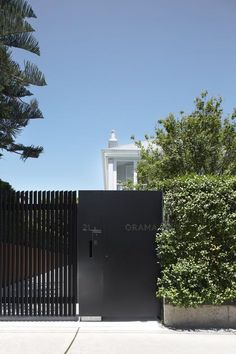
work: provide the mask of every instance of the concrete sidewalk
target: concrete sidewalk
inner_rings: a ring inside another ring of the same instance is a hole
[[[163,326],[158,322],[98,322],[94,323],[82,322],[0,322],[0,354],[88,354],[168,354],[234,354],[236,351],[236,331],[232,330],[204,331],[179,331],[168,329]]]
[[[79,326],[79,322],[0,322],[0,354],[63,354],[66,350],[73,339]]]

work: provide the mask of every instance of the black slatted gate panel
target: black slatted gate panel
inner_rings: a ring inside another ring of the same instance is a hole
[[[68,319],[76,316],[77,288],[77,192],[58,191],[16,192],[0,191],[0,319],[17,317],[22,318],[28,317],[41,318],[59,318]]]

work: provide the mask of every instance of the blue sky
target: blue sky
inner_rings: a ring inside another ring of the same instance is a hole
[[[45,116],[45,120],[35,120],[24,130],[18,140],[26,144],[44,145],[45,153],[38,159],[29,159],[24,163],[16,156],[7,153],[0,162],[1,166],[0,178],[9,181],[16,190],[58,190],[103,189],[101,149],[106,147],[110,129],[116,129],[120,143],[129,143],[132,134],[141,139],[146,133],[151,134],[158,119],[166,116],[170,112],[177,114],[182,110],[189,112],[193,107],[193,100],[202,90],[207,89],[211,95],[222,95],[224,100],[225,114],[229,114],[236,105],[235,91],[236,81],[236,27],[235,20],[236,0],[60,0],[29,0],[39,18],[31,22],[36,30],[35,34],[40,43],[41,54],[39,58],[18,50],[15,58],[21,62],[25,58],[35,62],[45,74],[48,86],[44,88],[34,88],[33,91]]]

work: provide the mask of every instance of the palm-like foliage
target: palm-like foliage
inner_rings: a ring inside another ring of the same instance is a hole
[[[23,160],[29,157],[38,157],[43,149],[42,147],[28,146],[15,143],[16,138],[23,128],[28,125],[30,119],[43,117],[36,100],[34,99],[28,102],[23,101],[23,98],[33,95],[30,89],[31,85],[43,86],[46,85],[44,76],[37,66],[28,61],[25,62],[23,68],[16,62],[12,59],[11,47],[20,48],[35,54],[39,55],[40,53],[38,42],[32,34],[34,30],[31,25],[27,22],[26,18],[35,18],[36,16],[30,5],[25,0],[0,0],[0,149],[20,154]]]

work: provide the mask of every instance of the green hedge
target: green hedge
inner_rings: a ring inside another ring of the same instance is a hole
[[[162,266],[162,274],[157,283],[158,287],[157,296],[164,297],[166,301],[174,305],[189,307],[204,304],[219,304],[236,299],[236,178],[200,176],[191,176],[166,182],[161,186],[164,190],[164,223],[156,238],[158,255]]]
[[[6,190],[10,191],[13,190],[13,189],[9,183],[4,181],[0,179],[0,190]]]

